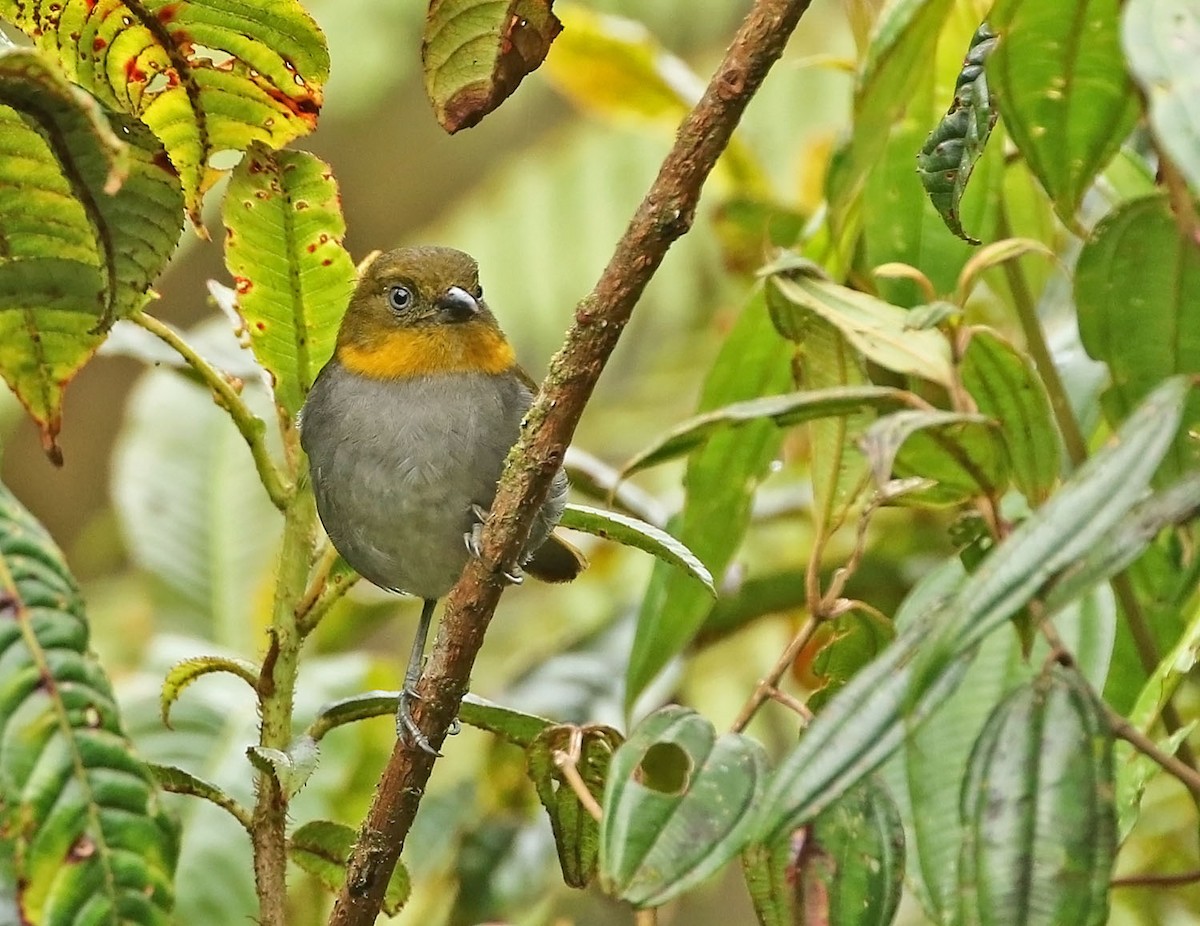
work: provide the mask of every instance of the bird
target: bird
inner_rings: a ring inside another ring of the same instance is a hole
[[[423,605],[398,704],[397,734],[428,753],[437,754],[411,716],[436,602],[453,587],[470,556],[478,556],[482,525],[493,502],[500,473],[538,387],[516,362],[514,351],[484,299],[476,260],[460,250],[438,246],[413,246],[381,253],[363,267],[340,325],[333,354],[311,384],[299,416],[300,443],[306,455],[318,516],[333,547],[357,573],[381,588],[421,597]],[[519,584],[525,572],[547,582],[573,580],[587,564],[581,552],[553,531],[564,510],[568,486],[565,472],[558,468],[519,562],[504,571],[509,580]]]

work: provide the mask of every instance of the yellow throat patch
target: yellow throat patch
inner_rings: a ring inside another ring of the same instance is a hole
[[[496,374],[509,370],[515,363],[514,352],[504,335],[493,326],[476,319],[459,324],[395,328],[367,341],[338,343],[337,357],[347,369],[360,375],[376,379],[397,379],[415,376],[470,372]]]

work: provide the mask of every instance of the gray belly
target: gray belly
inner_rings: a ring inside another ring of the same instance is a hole
[[[530,393],[516,378],[476,374],[448,374],[382,383],[355,375],[334,361],[324,369],[311,390],[301,418],[301,441],[308,456],[318,512],[334,546],[356,570],[376,585],[426,598],[441,598],[457,580],[469,555],[464,538],[473,525],[472,505],[490,508],[505,457],[518,435],[520,421],[531,401]],[[540,524],[531,538],[532,550],[544,540],[551,524]]]

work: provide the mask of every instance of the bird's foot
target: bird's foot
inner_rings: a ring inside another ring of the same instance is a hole
[[[475,520],[470,530],[464,533],[464,540],[467,548],[473,557],[482,558],[482,537],[483,525],[489,513],[486,509],[479,505],[473,503],[471,510]],[[520,567],[514,564],[510,570],[501,570],[503,576],[513,585],[521,585],[524,580],[524,574]]]
[[[421,699],[412,688],[406,686],[400,693],[396,721],[397,736],[414,746],[435,757],[440,757],[441,753],[434,749],[427,738],[414,721],[411,714],[411,703]]]

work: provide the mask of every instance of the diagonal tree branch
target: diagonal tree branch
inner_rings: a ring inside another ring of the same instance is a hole
[[[440,746],[468,687],[471,669],[505,584],[502,570],[517,558],[591,393],[637,302],[672,243],[691,227],[703,183],[727,144],[748,103],[781,53],[811,0],[756,0],[698,104],[684,121],[654,183],[632,219],[595,288],[577,306],[574,319],[506,465],[483,537],[481,558],[471,561],[450,595],[428,666],[420,683],[414,718],[434,746]],[[347,876],[329,922],[331,926],[368,926],[373,923],[431,772],[434,758],[398,739],[348,864]]]

